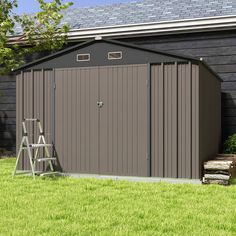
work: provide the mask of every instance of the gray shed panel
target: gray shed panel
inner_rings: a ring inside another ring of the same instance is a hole
[[[98,145],[98,136],[99,124],[97,104],[98,98],[98,68],[92,68],[56,69],[55,72],[55,82],[56,86],[55,95],[55,147],[61,165],[64,171],[76,173],[76,172],[83,173],[98,173],[99,168],[98,157],[99,150]]]
[[[214,76],[207,70],[203,67],[199,72],[199,98],[200,96],[199,105],[199,123],[200,127],[199,132],[199,142],[200,167],[202,167],[202,163],[207,160],[213,157],[218,150],[221,142],[221,86],[219,82],[215,80]]]
[[[220,141],[220,81],[213,72],[206,67],[203,63],[178,57],[167,55],[159,54],[152,58],[154,52],[140,50],[130,47],[127,55],[139,55],[138,62],[131,56],[128,61],[124,60],[120,65],[106,63],[104,59],[98,67],[88,61],[87,65],[58,68],[52,63],[65,60],[64,54],[60,54],[44,59],[25,67],[17,77],[17,145],[21,137],[21,119],[29,117],[35,117],[40,119],[43,124],[47,141],[55,143],[55,150],[59,159],[59,164],[64,172],[119,175],[147,176],[200,179],[202,162],[218,152]],[[109,50],[115,51],[120,47],[124,48],[129,46],[105,42],[97,42],[78,49],[84,52],[90,47],[94,46],[94,51],[101,50],[99,54],[105,56]],[[19,169],[29,169],[28,159],[24,158]],[[168,61],[146,64],[149,58],[151,63],[154,58]],[[78,52],[76,47],[74,51],[64,53],[74,57]],[[36,132],[29,126],[34,135],[30,137],[31,141],[35,141]],[[70,61],[57,64],[57,67],[61,67]],[[99,108],[96,102],[103,102],[103,106]],[[47,167],[40,165],[39,170]]]
[[[193,158],[191,154],[192,144],[191,146],[192,136],[192,125],[194,125],[191,114],[192,110],[193,103],[192,94],[192,76],[191,78],[192,70],[192,64],[184,64],[178,66],[177,77],[178,75],[178,86],[177,90],[178,96],[177,100],[178,110],[178,124],[177,122],[178,130],[178,158],[179,156],[178,165],[178,176],[180,177],[191,178],[191,163]]]
[[[190,178],[198,178],[196,174],[192,174],[196,165],[198,165],[198,160],[199,156],[197,154],[196,141],[199,137],[195,138],[198,125],[196,121],[197,114],[192,114],[196,108],[196,101],[197,97],[195,91],[198,77],[193,79],[197,81],[193,81],[192,74],[197,66],[190,63],[180,64],[174,63],[176,64],[169,64],[153,65],[152,68],[152,156],[152,175],[155,176],[169,177]],[[192,162],[196,163],[192,166]]]
[[[200,143],[199,128],[199,106],[200,102],[199,83],[199,66],[197,65],[192,64],[192,70],[191,74],[192,78],[191,85],[192,83],[192,100],[191,107],[192,105],[191,118],[191,125],[192,128],[191,133],[191,139],[192,145],[191,156],[192,154],[191,167],[192,175],[190,176],[194,179],[198,179],[201,178],[200,168],[199,156],[200,156],[199,152],[200,150],[199,141]],[[215,153],[219,152],[219,145],[215,148],[218,149]],[[220,84],[220,82],[216,80],[216,83]],[[219,105],[220,107],[220,102]]]
[[[147,98],[146,86],[147,72],[147,65],[132,65],[127,66],[92,67],[82,68],[55,69],[55,73],[56,94],[55,101],[55,135],[56,133],[55,145],[60,163],[64,171],[78,173],[93,173],[123,175],[146,176],[147,174],[146,160],[147,142],[146,130],[147,118],[146,108]],[[101,101],[104,103],[103,107],[98,108],[97,101]]]
[[[221,118],[220,111],[220,83],[203,65],[197,65],[190,63],[161,64],[152,66],[152,126],[152,156],[152,176],[187,178],[192,178],[197,179],[201,177],[201,169],[203,162],[212,157],[219,151],[221,134],[220,129]]]
[[[17,102],[17,108],[16,113],[17,121],[16,135],[17,147],[19,147],[22,135],[22,124],[21,126],[22,119],[35,117],[39,118],[44,128],[45,135],[46,139],[52,141],[52,127],[51,123],[52,107],[52,95],[51,90],[53,74],[53,70],[32,70],[23,72],[17,76],[16,80]],[[31,143],[36,142],[37,137],[38,135],[37,130],[31,123],[27,124],[27,129],[29,133],[29,139]],[[24,151],[22,162],[18,168],[28,170],[30,167],[29,162]],[[42,170],[46,168],[42,163],[37,165],[37,170]],[[41,150],[38,155],[43,156],[44,154]]]
[[[100,173],[122,175],[127,175],[146,176],[147,164],[146,160],[147,144],[146,130],[147,118],[146,108],[147,98],[146,82],[147,76],[147,65],[132,65],[128,66],[120,66],[104,67],[100,68],[99,79],[99,101],[104,101],[104,106],[99,111],[99,116],[100,128],[99,135]]]
[[[192,108],[191,104],[192,100],[191,85],[191,64],[169,64],[153,65],[152,68],[152,134],[152,176],[170,177],[191,178],[191,146],[192,148],[191,137],[192,134],[191,129],[191,114]]]
[[[18,147],[19,147],[22,136],[21,122],[23,118],[23,81],[23,72],[22,72],[16,76],[16,148],[17,146],[16,151]],[[22,161],[19,166],[20,169],[24,169],[23,162],[24,161]],[[21,158],[24,159],[24,157]]]

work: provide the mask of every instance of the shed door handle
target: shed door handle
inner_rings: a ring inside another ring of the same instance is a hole
[[[102,101],[98,101],[97,104],[97,105],[100,109],[104,104]]]

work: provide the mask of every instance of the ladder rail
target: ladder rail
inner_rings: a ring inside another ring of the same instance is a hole
[[[27,131],[25,122],[23,120],[22,122],[22,126],[24,135],[27,135]]]
[[[36,166],[36,162],[38,155],[39,148],[40,147],[36,148],[34,159],[34,169]],[[37,143],[38,145],[40,143],[40,139],[41,139],[39,135]]]
[[[35,179],[35,170],[33,164],[34,164],[32,159],[33,159],[32,153],[31,152],[29,148],[29,143],[28,136],[25,137],[26,140],[26,144],[28,148],[27,147],[27,151],[31,167],[32,173],[33,178]]]
[[[13,173],[13,178],[15,176],[17,169],[17,168],[19,161],[21,153],[23,149],[22,150],[24,142],[24,137],[23,137],[20,145],[16,160],[16,162]]]

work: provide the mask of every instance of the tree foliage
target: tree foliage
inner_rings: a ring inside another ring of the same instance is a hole
[[[229,136],[225,142],[224,143],[224,152],[230,154],[236,154],[236,134],[232,134],[234,135]]]
[[[18,15],[14,14],[14,9],[17,8],[17,0],[0,0],[0,71],[1,74],[6,73],[13,69],[15,69],[24,63],[25,56],[36,52],[45,51],[55,51],[60,49],[67,42],[67,34],[69,30],[69,25],[61,23],[63,16],[62,12],[71,6],[71,2],[64,3],[60,0],[53,0],[47,4],[44,0],[37,0],[40,6],[40,10],[38,13],[31,15]],[[22,28],[22,34],[17,39],[17,43],[12,44],[8,37],[15,34],[15,27],[17,23]]]

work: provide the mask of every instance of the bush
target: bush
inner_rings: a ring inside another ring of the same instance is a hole
[[[236,154],[236,133],[234,134],[233,135],[228,137],[224,144],[224,152],[227,153],[232,154]]]

